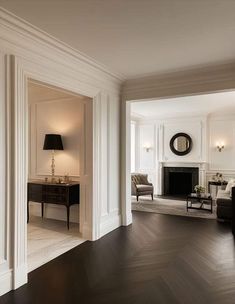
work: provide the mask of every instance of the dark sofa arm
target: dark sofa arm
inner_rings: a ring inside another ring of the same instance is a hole
[[[232,187],[232,230],[234,237],[235,235],[235,187]]]

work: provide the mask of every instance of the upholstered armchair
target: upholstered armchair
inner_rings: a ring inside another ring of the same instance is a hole
[[[136,196],[137,202],[140,196],[147,195],[151,195],[153,201],[153,197],[154,189],[153,184],[148,182],[148,175],[146,174],[133,173],[132,175],[131,173],[131,183],[132,189],[131,194]]]

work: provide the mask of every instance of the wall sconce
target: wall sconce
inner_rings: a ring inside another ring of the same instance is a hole
[[[216,145],[217,150],[220,152],[222,152],[222,151],[224,148],[225,147],[223,142],[217,142]]]
[[[147,151],[145,152],[149,152],[152,148],[150,144],[146,144],[142,147]]]

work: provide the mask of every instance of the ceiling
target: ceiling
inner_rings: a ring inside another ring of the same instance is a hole
[[[235,59],[235,20],[234,16],[235,10],[235,1],[231,0],[0,0],[0,6],[12,12],[92,58],[108,67],[114,72],[120,73],[124,79],[129,79],[154,74],[173,71],[186,68],[227,62]]]
[[[138,102],[133,102],[131,105],[131,113],[133,117],[153,119],[156,118],[162,119],[166,118],[183,117],[201,115],[212,115],[235,114],[235,91],[231,91],[233,92],[228,92],[202,95],[182,97],[176,98],[157,100]]]
[[[87,99],[88,98],[77,94],[76,95],[57,88],[40,83],[32,81],[28,81],[28,100],[29,104],[34,103],[36,103],[46,101],[51,101],[58,100],[56,101],[67,99],[75,98],[81,100]]]

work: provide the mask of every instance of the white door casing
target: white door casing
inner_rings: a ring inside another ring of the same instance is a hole
[[[11,150],[15,152],[12,155],[13,166],[11,179],[12,201],[14,205],[14,243],[13,274],[13,288],[17,288],[27,282],[27,235],[26,214],[28,158],[27,152],[28,150],[28,114],[27,91],[27,80],[31,79],[61,88],[79,94],[84,94],[92,99],[92,104],[87,104],[84,113],[84,120],[89,137],[84,138],[85,146],[85,152],[83,156],[81,172],[81,192],[80,215],[80,228],[83,238],[94,240],[100,238],[100,201],[103,197],[100,194],[100,184],[102,181],[100,170],[100,158],[102,155],[102,148],[101,143],[96,139],[99,139],[100,126],[102,119],[99,109],[102,101],[100,90],[82,90],[78,89],[75,83],[73,87],[71,80],[70,86],[66,86],[63,80],[59,80],[57,75],[52,72],[45,71],[44,67],[30,63],[15,56],[11,56],[9,63],[11,67],[11,82],[7,88],[11,94],[12,107],[11,111],[12,117]],[[93,123],[87,119],[92,118],[91,112],[93,112]],[[99,176],[99,178],[94,177]]]

